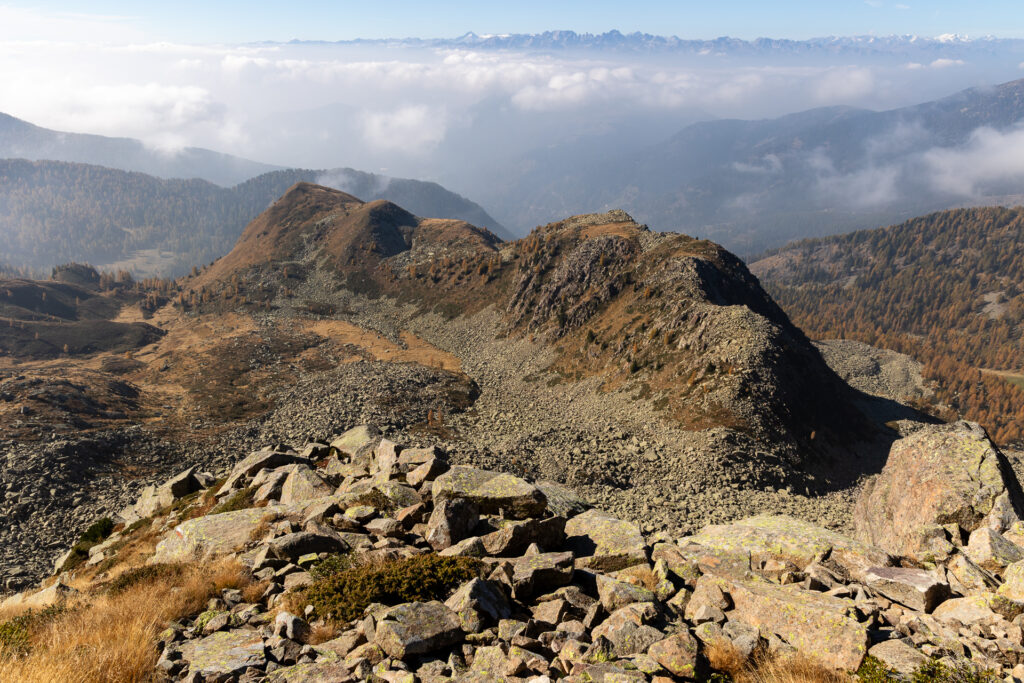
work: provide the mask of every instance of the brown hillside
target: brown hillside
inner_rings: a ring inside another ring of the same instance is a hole
[[[598,377],[607,390],[634,388],[687,431],[723,427],[750,444],[750,451],[783,449],[789,461],[802,460],[807,453],[834,455],[872,433],[853,406],[854,393],[828,369],[817,350],[769,297],[739,259],[713,243],[673,233],[653,234],[622,211],[574,217],[536,229],[527,238],[504,244],[488,232],[460,222],[418,218],[387,202],[364,204],[341,192],[299,183],[249,227],[233,252],[193,281],[184,306],[205,310],[245,306],[265,310],[289,306],[323,315],[336,315],[335,297],[320,290],[325,275],[336,283],[334,291],[385,296],[451,317],[474,313],[490,306],[503,312],[506,335],[544,340],[557,354],[552,369],[568,381]],[[304,293],[316,290],[321,303],[311,304]]]

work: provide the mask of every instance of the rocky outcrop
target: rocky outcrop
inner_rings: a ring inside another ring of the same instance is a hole
[[[223,501],[281,474],[303,473],[304,481],[330,481],[330,467],[350,472],[329,495],[283,501],[284,491],[272,492],[265,505],[174,522],[191,514],[187,502],[152,523],[167,530],[150,563],[181,562],[233,554],[261,581],[258,593],[226,590],[202,612],[171,626],[157,668],[173,680],[357,681],[370,679],[416,681],[634,680],[639,681],[703,680],[710,674],[708,654],[725,643],[739,661],[797,653],[827,669],[855,673],[868,655],[907,676],[935,656],[955,657],[965,666],[1010,671],[1024,660],[1024,602],[1019,602],[1023,560],[986,569],[972,561],[965,537],[946,563],[928,569],[897,565],[894,557],[880,547],[782,515],[762,516],[706,528],[682,539],[648,538],[633,524],[593,509],[565,518],[554,512],[538,486],[522,478],[476,468],[451,467],[441,449],[407,449],[376,436],[347,451],[337,447],[317,465],[257,453],[236,469],[232,487],[220,487]],[[474,570],[442,589],[424,574],[406,576],[396,588],[373,594],[343,618],[317,598],[344,575],[351,578],[344,599],[374,588],[366,567],[386,568],[425,558],[457,561]],[[1020,548],[1003,537],[993,557],[1008,559]],[[322,643],[311,636],[330,623],[337,637]],[[408,479],[426,461],[431,466],[417,486]],[[563,513],[569,496],[561,492],[555,505]],[[413,600],[398,597],[406,589],[417,593]]]
[[[977,424],[961,422],[951,425],[926,426],[894,443],[883,471],[865,486],[856,504],[855,517],[858,538],[880,547],[893,554],[906,556],[922,562],[944,561],[961,542],[961,538],[983,528],[988,530],[985,541],[979,537],[975,547],[987,557],[999,552],[991,540],[991,533],[999,534],[1021,519],[1024,508],[1020,487],[1007,461]]]

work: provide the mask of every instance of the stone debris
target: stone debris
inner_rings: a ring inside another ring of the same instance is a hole
[[[827,668],[855,673],[868,655],[906,677],[927,661],[941,657],[1008,675],[1024,661],[1024,560],[1014,558],[1023,550],[996,528],[1012,516],[998,501],[1008,488],[990,481],[994,501],[984,525],[970,529],[945,519],[944,539],[961,543],[943,560],[926,562],[783,515],[760,515],[674,539],[645,536],[637,526],[596,509],[579,510],[570,492],[542,487],[515,476],[451,465],[440,448],[405,448],[364,425],[332,441],[331,454],[315,464],[264,452],[246,458],[219,491],[221,499],[287,475],[298,477],[290,495],[282,488],[255,507],[206,515],[169,525],[150,562],[157,563],[234,555],[268,586],[254,602],[245,602],[240,591],[227,591],[206,610],[175,625],[174,636],[164,640],[154,679],[198,681],[543,681],[700,681],[710,674],[706,651],[726,641],[740,658],[797,652]],[[370,605],[354,620],[340,623],[302,603],[301,591],[317,584],[317,565],[335,555],[376,566],[428,555],[478,557],[478,575],[429,600]],[[936,518],[897,515],[885,539],[916,539],[914,530]],[[53,588],[16,598],[44,604],[59,600],[71,589]],[[330,623],[336,635],[325,642],[312,636]],[[862,529],[878,529],[877,520],[857,520]],[[878,485],[865,489],[864,497],[878,500]],[[867,515],[878,509],[864,502],[857,508]],[[977,517],[961,517],[964,524],[979,523]]]

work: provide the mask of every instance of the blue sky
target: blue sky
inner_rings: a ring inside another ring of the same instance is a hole
[[[562,0],[520,0],[516,2],[387,0],[353,2],[348,0],[300,0],[291,2],[248,0],[181,0],[159,3],[120,0],[0,2],[0,16],[4,16],[8,26],[0,28],[0,39],[46,39],[48,29],[57,32],[81,18],[94,39],[132,37],[192,42],[242,42],[263,40],[376,38],[383,37],[453,37],[472,30],[478,33],[529,33],[552,29],[570,29],[582,32],[601,32],[614,29],[702,39],[726,35],[748,39],[763,36],[801,39],[815,36],[869,34],[883,35],[912,33],[927,36],[956,32],[974,37],[991,34],[1006,37],[1024,37],[1024,11],[1019,0],[982,1],[946,0],[782,0],[682,1],[662,0],[642,2]],[[12,16],[26,18],[20,24]]]

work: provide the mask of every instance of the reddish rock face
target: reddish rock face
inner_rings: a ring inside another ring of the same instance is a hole
[[[1021,488],[1005,459],[978,425],[962,422],[952,425],[929,426],[894,443],[884,470],[864,488],[854,511],[858,537],[891,553],[912,557],[920,561],[941,561],[948,557],[954,547],[946,539],[942,525],[956,524],[968,533],[984,526],[1002,532],[1021,519]]]

